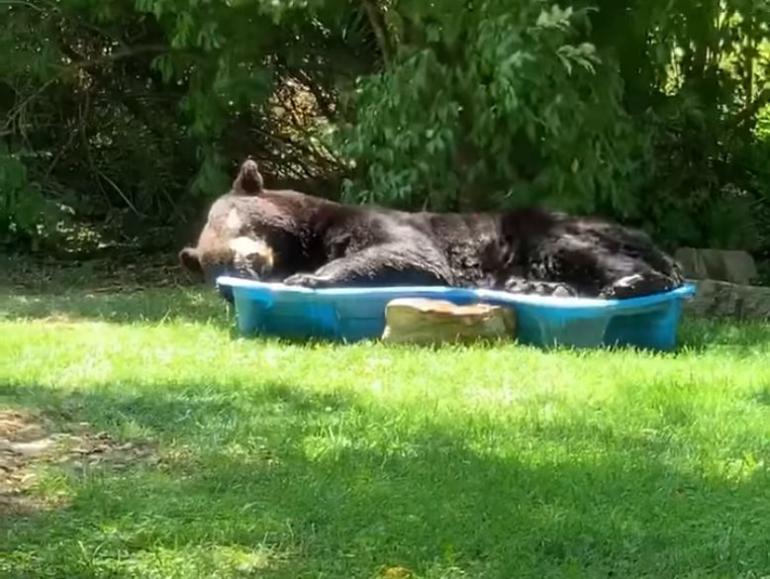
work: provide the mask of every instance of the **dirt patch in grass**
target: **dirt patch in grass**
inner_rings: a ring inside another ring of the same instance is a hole
[[[26,411],[0,407],[0,518],[13,515],[22,516],[62,506],[66,501],[63,497],[47,496],[35,492],[40,470],[47,465],[59,465],[75,471],[86,468],[105,467],[122,470],[138,463],[155,464],[157,460],[152,448],[147,445],[118,441],[105,432],[94,432],[86,422],[59,428],[43,416]]]

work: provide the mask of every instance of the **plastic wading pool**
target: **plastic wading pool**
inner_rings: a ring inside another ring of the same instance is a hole
[[[684,300],[694,295],[696,286],[688,284],[671,291],[642,297],[618,300],[532,296],[507,293],[502,291],[432,286],[409,287],[337,288],[312,289],[273,283],[267,283],[225,276],[217,279],[218,286],[230,288],[233,294],[238,327],[243,336],[261,335],[295,339],[322,339],[352,342],[364,339],[380,339],[385,327],[385,308],[392,299],[410,297],[443,299],[461,305],[484,303],[509,307],[516,313],[516,338],[519,343],[544,347],[555,346],[594,347],[624,345],[660,350],[670,350],[676,346],[678,328]]]

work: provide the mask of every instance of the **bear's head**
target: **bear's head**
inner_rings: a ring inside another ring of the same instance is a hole
[[[201,277],[208,284],[213,285],[218,277],[224,275],[267,281],[280,281],[294,269],[301,246],[298,232],[299,228],[292,209],[292,199],[285,195],[265,191],[257,163],[250,159],[243,163],[230,191],[215,201],[209,210],[208,219],[201,232],[195,247],[186,247],[179,252],[178,256],[182,266],[190,272]],[[277,268],[276,259],[278,253],[282,256],[281,262]]]

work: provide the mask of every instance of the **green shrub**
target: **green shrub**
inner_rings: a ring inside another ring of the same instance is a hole
[[[537,0],[516,3],[487,0],[467,9],[464,2],[443,2],[435,6],[424,4],[402,17],[425,30],[418,43],[405,44],[392,68],[363,79],[359,85],[355,123],[341,134],[343,152],[354,161],[356,179],[348,183],[348,198],[413,208],[425,206],[437,209],[496,207],[535,202],[588,211],[604,205],[624,213],[635,203],[628,187],[641,153],[641,141],[633,131],[621,105],[623,88],[616,71],[603,62],[586,38],[589,11],[551,6]]]

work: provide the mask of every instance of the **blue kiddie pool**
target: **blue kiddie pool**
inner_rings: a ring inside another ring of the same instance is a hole
[[[672,291],[643,297],[620,300],[550,297],[519,295],[500,291],[428,286],[422,287],[338,288],[312,289],[273,283],[267,283],[225,276],[218,278],[217,285],[232,289],[239,331],[246,336],[260,335],[294,339],[322,339],[352,342],[367,339],[380,339],[385,327],[385,308],[390,301],[397,298],[429,298],[446,300],[459,305],[482,303],[511,307],[516,314],[516,338],[519,343],[543,347],[554,346],[593,347],[623,345],[660,350],[670,350],[676,346],[677,333],[684,300],[695,294],[695,288],[691,283]]]

